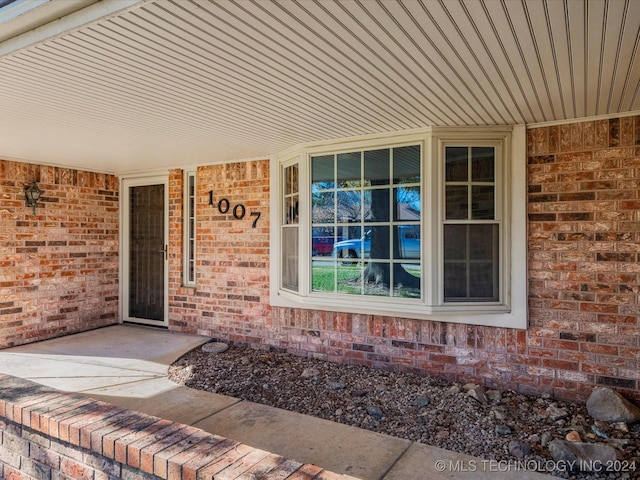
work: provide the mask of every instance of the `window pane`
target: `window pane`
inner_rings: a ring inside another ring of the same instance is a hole
[[[337,154],[337,182],[339,186],[349,188],[357,187],[361,185],[361,179],[362,175],[361,166],[361,152],[353,152],[349,153]]]
[[[390,206],[389,202],[390,198],[390,189],[387,188],[383,189],[364,190],[363,194],[364,200],[364,222],[388,222],[390,219]]]
[[[471,232],[473,240],[471,243],[469,255],[471,260],[495,261],[498,256],[498,225],[491,225],[474,225]]]
[[[184,233],[185,255],[184,281],[185,285],[195,285],[196,281],[195,270],[196,234],[195,209],[196,209],[196,176],[195,172],[187,172],[186,177],[186,192],[187,196],[185,204],[185,215],[184,219],[185,231]]]
[[[497,291],[495,288],[495,270],[494,265],[485,263],[480,264],[471,264],[470,267],[469,290],[469,296],[473,299],[482,299],[486,301],[494,301],[498,300]]]
[[[444,291],[445,301],[499,301],[498,251],[499,245],[499,225],[444,225]]]
[[[445,261],[456,260],[467,260],[467,225],[444,225],[444,257]]]
[[[412,146],[393,148],[393,179],[395,184],[420,183],[420,146],[416,145]]]
[[[495,162],[494,147],[474,147],[472,150],[472,181],[477,182],[494,182],[494,166]]]
[[[391,150],[387,149],[380,150],[368,151],[364,152],[364,186],[370,185],[372,186],[381,185],[389,185],[390,169],[389,159]]]
[[[394,238],[395,242],[393,259],[408,259],[419,260],[421,256],[420,239],[420,225],[402,225],[400,226],[394,226]]]
[[[336,221],[341,223],[362,222],[362,203],[361,190],[343,190],[337,192],[337,216]]]
[[[293,194],[298,193],[298,165],[293,165],[285,168],[285,195],[289,195]]]
[[[368,229],[365,234],[364,241],[365,258],[380,259],[390,259],[390,241],[389,234],[390,230],[388,226],[375,226]]]
[[[295,196],[285,197],[285,224],[297,224],[299,219],[299,208],[298,197],[296,194]]]
[[[394,264],[394,289],[393,296],[395,297],[408,298],[420,298],[421,294],[421,276],[420,265],[417,263],[406,263],[402,264]]]
[[[494,219],[495,215],[494,202],[495,202],[494,193],[494,186],[472,186],[472,219]]]
[[[297,291],[299,283],[298,278],[298,228],[296,227],[282,228],[282,287],[285,288]]]
[[[391,270],[391,264],[387,262],[374,262],[372,261],[367,264],[364,271],[365,281],[363,286],[365,295],[382,296],[391,296],[391,291],[385,280]]]
[[[336,220],[334,216],[335,210],[335,191],[324,191],[320,192],[312,192],[312,223],[332,223]]]
[[[365,239],[361,226],[337,226],[337,235],[342,239],[334,243],[333,254],[339,259],[343,259],[341,264],[351,264],[356,259],[361,259],[368,251],[369,245],[367,245],[367,251],[365,251]]]
[[[364,267],[363,262],[354,262],[347,265],[340,266],[337,271],[337,291],[340,293],[361,295],[363,283],[362,283]]]
[[[195,194],[195,174],[189,174],[188,179],[188,196],[192,198]]]
[[[447,147],[445,152],[446,178],[446,182],[466,182],[468,179],[468,147]]]
[[[464,185],[460,186],[454,185],[448,185],[446,188],[446,219],[468,219],[468,187]]]
[[[314,262],[312,266],[312,291],[334,292],[336,289],[336,273],[337,273],[335,264],[323,261],[321,262]]]
[[[334,227],[314,227],[312,230],[312,254],[314,257],[319,256],[328,256],[332,254],[333,248],[335,241],[335,236]]]
[[[461,301],[466,300],[467,294],[467,286],[466,265],[463,263],[445,263],[444,278],[444,293],[445,301]]]
[[[420,221],[421,203],[420,187],[399,187],[394,189],[394,221]]]
[[[330,189],[335,187],[334,172],[334,155],[325,155],[325,156],[312,157],[312,189]]]
[[[421,211],[420,168],[421,146],[415,146],[343,153],[332,156],[312,157],[311,190],[312,215],[311,264],[311,287],[313,292],[334,292],[344,294],[421,298],[421,272],[420,231]],[[323,251],[332,246],[332,259],[328,258]],[[392,174],[395,182],[402,187],[391,187]],[[335,171],[335,184],[332,176]]]

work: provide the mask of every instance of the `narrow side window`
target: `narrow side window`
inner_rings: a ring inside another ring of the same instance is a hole
[[[299,171],[297,163],[283,168],[282,172],[283,178],[283,193],[281,225],[282,230],[281,235],[282,240],[281,243],[282,272],[281,283],[282,288],[295,292],[299,292],[299,242],[298,238],[299,232]]]
[[[184,175],[184,241],[183,239],[184,248],[183,283],[187,286],[194,286],[196,283],[196,214],[195,210],[196,200],[196,171],[187,171]]]

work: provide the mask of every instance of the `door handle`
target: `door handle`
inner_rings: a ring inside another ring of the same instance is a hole
[[[158,250],[157,252],[159,253],[163,253],[166,261],[168,258],[168,246],[165,244],[162,250]]]

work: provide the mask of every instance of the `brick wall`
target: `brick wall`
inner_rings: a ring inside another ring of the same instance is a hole
[[[639,287],[640,281],[640,117],[636,116],[535,129],[529,131],[528,141],[529,157],[529,226],[530,328],[527,355],[554,373],[542,384],[572,390],[576,384],[587,387],[598,384],[639,391],[640,323]]]
[[[43,166],[0,160],[0,348],[44,339],[118,322],[118,180],[114,176],[55,167]],[[31,207],[25,205],[24,187],[34,180],[44,192],[33,216]]]
[[[34,383],[0,374],[0,388],[3,393],[0,403],[0,477],[9,480],[52,480],[56,479],[127,480],[200,480],[216,478],[236,478],[244,474],[248,478],[303,480],[311,478],[319,480],[358,480],[353,477],[333,473],[316,466],[298,462],[189,426],[132,411],[103,402],[61,392]]]
[[[170,249],[170,327],[189,333],[211,334],[238,342],[259,345],[268,338],[271,310],[269,303],[269,162],[264,160],[200,167],[197,171],[197,196],[196,203],[197,231],[196,272],[197,288],[182,287],[182,172],[171,172],[170,203],[172,210],[170,220],[172,245]],[[180,188],[173,189],[173,183],[180,184]],[[252,213],[261,213],[257,220]],[[244,206],[244,215],[242,219],[242,208],[237,205]]]
[[[335,361],[435,375],[461,382],[472,381],[533,394],[546,392],[560,398],[586,398],[594,385],[610,385],[640,399],[640,336],[638,287],[640,278],[640,116],[537,128],[528,130],[529,298],[530,329],[522,330],[445,323],[399,318],[268,307],[268,162],[249,162],[198,169],[198,269],[197,288],[183,289],[176,273],[182,246],[174,246],[170,328],[267,348]],[[251,220],[235,220],[230,212],[222,215],[214,205],[208,205],[208,190],[214,191],[214,203],[227,197],[232,205],[242,203],[262,213],[258,229],[251,229]],[[174,229],[181,229],[181,185],[174,194]],[[171,176],[174,182],[182,182],[179,172]]]

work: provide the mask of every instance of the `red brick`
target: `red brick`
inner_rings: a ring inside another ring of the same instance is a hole
[[[253,448],[246,455],[242,455],[221,471],[215,474],[214,477],[219,480],[233,480],[244,474],[268,457],[270,453],[263,450]],[[254,478],[254,475],[246,475],[250,478]]]
[[[121,423],[118,428],[102,435],[102,455],[113,460],[115,457],[115,445],[116,441],[138,430],[143,429],[155,423],[158,419],[148,415],[139,414],[135,415],[132,415],[131,420],[125,423]]]
[[[110,433],[120,429],[122,425],[126,425],[136,420],[137,414],[128,410],[124,410],[124,411],[111,417],[104,422],[104,426],[100,426],[101,422],[92,426],[87,428],[88,432],[83,435],[84,432],[81,432],[81,444],[86,444],[88,442],[91,446],[91,450],[99,454],[103,454],[103,438]],[[101,428],[92,428],[94,427],[100,427]],[[89,438],[87,439],[87,434]]]
[[[624,324],[633,325],[637,324],[637,316],[631,315],[619,315],[603,314],[599,314],[598,317],[598,322],[604,323],[615,324]]]
[[[91,444],[91,436],[93,432],[118,423],[119,419],[127,416],[129,412],[125,408],[114,407],[114,409],[97,421],[83,426],[79,432],[79,445],[83,448],[89,449],[96,446],[97,443]],[[101,446],[101,436],[98,445]]]
[[[595,303],[584,303],[584,302],[580,304],[580,311],[590,312],[605,313],[616,314],[618,311],[618,306],[616,305],[605,304]]]
[[[84,399],[70,405],[61,408],[57,411],[51,412],[51,414],[47,415],[48,419],[49,431],[51,435],[62,440],[66,440],[68,437],[68,424],[64,423],[66,421],[70,418],[72,418],[88,412],[97,407],[96,401],[91,399]]]
[[[67,457],[61,457],[60,468],[61,473],[65,475],[74,479],[81,480],[93,480],[95,470],[87,465]]]
[[[212,435],[210,439],[202,443],[197,450],[197,454],[184,462],[181,466],[181,480],[197,480],[197,472],[211,463],[213,463],[221,456],[233,448],[239,445],[239,442]],[[169,469],[170,473],[174,471],[174,468],[170,462]]]
[[[316,479],[317,477],[323,470],[322,468],[314,465],[308,464],[304,464],[290,476],[286,480],[309,480]]]
[[[4,213],[3,232],[22,232],[14,235],[15,241],[6,245],[17,269],[29,272],[13,284],[21,289],[16,295],[22,305],[29,305],[30,322],[17,329],[8,326],[22,320],[25,314],[22,307],[0,308],[0,348],[32,342],[60,335],[118,323],[118,282],[119,182],[117,176],[0,160],[0,181],[4,194],[0,201],[0,208]],[[23,185],[30,183],[35,178],[47,197],[58,201],[45,201],[38,207],[35,218],[24,205]],[[68,238],[91,238],[90,242],[83,241],[82,249],[85,256],[74,258],[73,262],[66,261],[69,254],[76,253]],[[38,258],[38,273],[34,272],[31,258],[19,252],[29,252]],[[82,186],[77,180],[88,175],[95,179],[89,186]],[[64,275],[77,281],[55,282]],[[78,283],[82,280],[82,294],[78,293]],[[96,314],[95,305],[100,305],[100,313]],[[82,222],[70,220],[81,216]],[[41,279],[53,279],[41,283]]]
[[[558,350],[552,349],[547,349],[534,347],[530,347],[528,352],[530,356],[536,357],[557,358],[558,354]]]
[[[152,474],[154,471],[154,457],[156,453],[182,440],[199,431],[198,429],[178,424],[174,424],[166,429],[166,435],[159,438],[154,442],[143,447],[140,452],[140,464],[138,468],[144,472]]]
[[[431,353],[428,357],[431,362],[446,364],[446,363],[450,364],[454,364],[457,363],[457,357],[449,355]]]
[[[4,467],[4,480],[34,480],[33,478],[26,474],[10,466],[5,464]],[[2,464],[0,464],[0,467],[2,467]]]
[[[606,366],[587,363],[583,363],[581,366],[581,371],[587,373],[602,375],[613,376],[617,375],[618,369],[617,367],[608,367]]]
[[[549,368],[559,369],[564,370],[572,370],[577,371],[580,363],[565,360],[553,359],[546,359],[546,358],[542,360],[542,366]]]
[[[140,468],[141,462],[141,452],[143,448],[156,442],[168,435],[175,433],[176,429],[175,423],[168,420],[160,420],[158,423],[151,426],[138,438],[123,437],[122,439],[116,440],[116,452],[118,452],[120,446],[126,446],[120,441],[127,439],[126,448],[126,463],[133,468]],[[123,454],[121,453],[119,458],[121,459]]]
[[[240,444],[220,455],[215,461],[198,470],[197,475],[197,480],[203,480],[213,478],[217,478],[218,473],[222,471],[246,455],[255,450],[254,448],[244,444]]]
[[[171,424],[171,421],[158,419],[155,422],[140,430],[135,430],[128,434],[115,440],[114,445],[114,459],[118,462],[125,464],[127,464],[127,449],[129,444],[133,444],[145,437],[148,437],[152,434]]]
[[[584,343],[580,343],[580,350],[584,352],[594,353],[606,355],[619,355],[619,347],[615,345],[608,345],[586,342],[582,342]]]
[[[182,464],[186,462],[191,456],[190,450],[209,439],[210,435],[203,431],[195,431],[193,434],[166,448],[155,453],[153,460],[153,474],[162,478],[177,478],[169,476],[169,466],[173,464],[173,469],[180,473]]]
[[[543,341],[543,346],[546,348],[562,350],[579,350],[579,343],[574,341],[564,340],[558,340],[549,338],[545,338]]]
[[[640,348],[632,347],[620,347],[619,350],[619,354],[621,357],[628,358],[640,359]]]
[[[93,424],[98,422],[106,417],[110,417],[115,414],[122,411],[122,409],[109,404],[100,405],[89,413],[74,418],[64,423],[68,423],[68,442],[75,445],[80,446],[81,429],[82,430]]]

